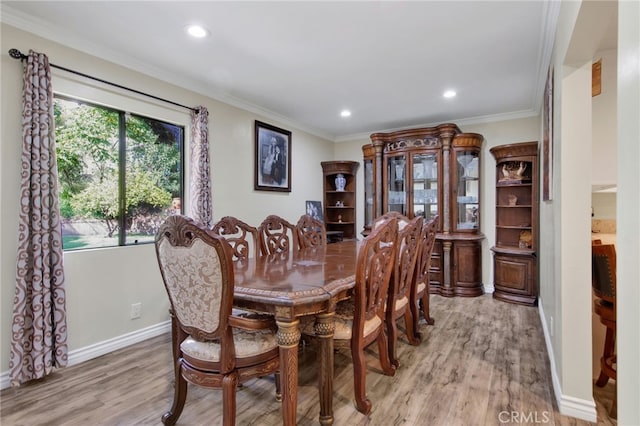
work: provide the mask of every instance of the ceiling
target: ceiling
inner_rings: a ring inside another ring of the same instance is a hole
[[[381,131],[447,122],[477,122],[538,115],[553,39],[559,5],[553,1],[451,1],[319,2],[239,1],[235,2],[141,1],[2,1],[2,21],[52,40],[295,127],[334,141],[346,140]],[[186,24],[199,23],[211,32],[205,39],[192,39],[185,34]],[[448,88],[457,91],[457,96],[446,100],[442,95]],[[341,118],[340,112],[345,108],[352,111],[351,118]]]

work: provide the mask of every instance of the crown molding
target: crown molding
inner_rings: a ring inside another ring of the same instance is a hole
[[[338,143],[364,139],[368,140],[373,133],[386,133],[413,128],[430,127],[436,126],[443,123],[454,123],[460,126],[466,125],[483,124],[531,117],[539,115],[540,111],[533,109],[519,111],[466,118],[441,120],[437,122],[426,123],[409,126],[405,126],[397,128],[389,128],[380,130],[376,130],[366,133],[361,133],[343,136],[335,138],[334,142]]]
[[[151,66],[137,59],[89,41],[65,30],[51,25],[45,21],[23,13],[2,2],[0,12],[0,22],[7,24],[70,48],[146,75],[182,88],[211,98],[215,100],[277,122],[287,127],[295,128],[328,141],[334,141],[335,135],[330,135],[313,128],[306,126],[270,110],[219,91],[209,85],[205,82],[180,76],[160,68]]]

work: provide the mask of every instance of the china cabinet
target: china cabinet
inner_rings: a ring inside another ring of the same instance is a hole
[[[480,231],[480,156],[483,139],[482,135],[462,132],[455,124],[443,124],[433,127],[403,130],[389,133],[376,133],[371,135],[371,143],[363,146],[365,189],[365,227],[363,234],[367,234],[374,218],[389,211],[397,211],[411,218],[419,215],[427,219],[439,215],[438,234],[432,256],[430,275],[430,292],[447,296],[477,296],[483,294],[481,267],[481,243],[485,236]]]
[[[348,239],[352,239],[356,237],[356,174],[360,164],[354,161],[328,161],[326,162],[321,162],[323,172],[324,216],[325,225],[328,236],[334,233],[342,233],[341,238]]]
[[[496,232],[495,245],[492,249],[494,260],[494,298],[504,301],[534,306],[537,302],[537,263],[538,229],[538,142],[525,142],[493,147],[490,151],[496,159],[495,181],[496,191]]]

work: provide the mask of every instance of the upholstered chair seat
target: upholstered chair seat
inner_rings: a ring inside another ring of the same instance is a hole
[[[270,330],[249,331],[235,328],[233,331],[233,337],[235,345],[235,355],[239,364],[242,359],[278,351],[278,347],[274,333]],[[184,356],[195,360],[215,363],[220,362],[221,347],[220,342],[214,341],[201,341],[197,340],[192,337],[188,337],[180,344],[180,348]]]
[[[335,314],[335,322],[334,339],[342,341],[350,341],[352,337],[354,313],[354,306],[353,299],[348,299],[337,304]],[[363,332],[365,338],[372,334],[382,325],[381,317],[375,316],[370,319],[365,320]],[[314,327],[314,322],[311,317],[301,323],[302,333],[308,336],[315,336]]]

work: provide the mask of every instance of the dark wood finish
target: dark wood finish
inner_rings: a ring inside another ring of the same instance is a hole
[[[385,320],[387,329],[389,352],[389,357],[395,368],[399,367],[399,362],[395,352],[398,339],[398,329],[397,322],[400,318],[404,319],[406,335],[410,344],[417,345],[420,341],[414,328],[417,321],[412,318],[413,311],[410,304],[412,299],[411,297],[412,285],[415,278],[415,268],[421,240],[423,218],[419,216],[410,220],[405,216],[395,211],[386,213],[375,220],[373,226],[374,230],[381,224],[392,218],[396,219],[398,225],[397,238],[395,242],[396,248],[393,270],[389,287],[389,294],[386,304],[387,308]]]
[[[595,296],[594,305],[594,311],[606,329],[603,353],[600,359],[601,372],[595,383],[596,387],[604,387],[610,379],[617,380],[616,330],[616,292],[617,281],[616,268],[616,253],[615,246],[611,244],[593,244],[592,249],[592,288]],[[610,417],[617,418],[617,392],[614,396],[610,411]]]
[[[233,260],[246,259],[253,255],[260,254],[260,248],[258,244],[258,229],[232,216],[225,216],[218,221],[212,228],[213,232],[223,236],[233,249]]]
[[[481,270],[481,243],[484,237],[480,231],[480,155],[484,139],[482,135],[471,133],[462,133],[455,124],[448,123],[432,127],[404,130],[388,133],[376,133],[371,135],[371,143],[362,147],[366,167],[371,167],[371,177],[365,169],[365,192],[366,202],[364,235],[368,232],[374,219],[387,211],[396,211],[410,218],[421,215],[426,221],[438,215],[438,232],[432,255],[433,260],[430,276],[430,292],[448,297],[457,296],[473,297],[484,293]],[[462,154],[474,159],[474,175],[467,174],[462,166]],[[454,258],[464,251],[467,258]],[[475,282],[466,280],[473,275]],[[371,196],[366,192],[371,187]],[[369,218],[370,210],[373,217]]]
[[[300,217],[296,225],[296,227],[298,234],[298,240],[301,248],[310,247],[319,247],[327,245],[327,237],[324,223],[306,214]]]
[[[389,296],[390,282],[395,266],[395,259],[398,243],[398,223],[396,217],[386,217],[375,223],[374,229],[363,241],[358,252],[356,271],[356,280],[353,298],[340,303],[336,308],[336,323],[340,331],[333,336],[339,347],[349,346],[353,363],[354,391],[356,407],[360,412],[367,415],[371,412],[372,404],[366,393],[366,379],[367,365],[365,357],[365,348],[377,342],[378,356],[382,371],[385,375],[394,376],[397,366],[391,363],[384,308],[390,304]],[[304,327],[303,332],[306,336],[322,338],[326,333],[326,327],[317,321],[313,327]]]
[[[412,284],[410,303],[410,307],[414,324],[413,328],[416,333],[416,337],[421,340],[421,336],[419,332],[419,314],[421,310],[425,321],[428,325],[434,325],[434,320],[430,315],[430,293],[429,289],[432,258],[432,254],[435,242],[437,232],[438,216],[424,222],[421,234],[421,243],[415,269],[415,277]]]
[[[348,298],[355,284],[356,262],[358,244],[354,239],[338,243],[263,256],[248,260],[248,266],[242,269],[243,282],[236,281],[234,303],[237,307],[275,315],[278,331],[276,336],[280,351],[282,385],[283,421],[285,425],[296,425],[298,384],[298,345],[300,340],[299,317],[315,314],[317,326],[321,331],[319,364],[320,422],[325,425],[333,423],[332,401],[333,397],[333,347],[334,313],[337,302]]]
[[[490,150],[496,160],[495,182],[496,186],[496,245],[491,249],[494,254],[494,297],[503,301],[533,306],[537,304],[537,285],[538,281],[537,260],[538,236],[538,142],[525,142],[494,147]]]
[[[223,425],[235,426],[236,408],[236,390],[239,383],[270,374],[278,374],[280,361],[278,349],[275,344],[269,345],[263,333],[245,337],[254,347],[250,349],[251,356],[236,351],[235,343],[236,337],[234,329],[241,329],[245,332],[275,331],[275,322],[264,319],[256,320],[232,316],[234,285],[232,249],[225,239],[186,217],[177,215],[168,218],[160,227],[155,242],[157,259],[170,302],[171,310],[172,348],[175,373],[174,399],[171,408],[161,417],[164,425],[174,425],[178,420],[185,405],[187,394],[187,382],[207,388],[221,388],[223,393]],[[212,347],[219,349],[217,355]],[[206,307],[204,311],[197,308]]]
[[[366,145],[362,147],[363,151],[364,179],[364,194],[365,204],[364,219],[365,221],[364,228],[361,233],[364,237],[369,233],[374,219],[382,213],[378,211],[378,204],[376,203],[375,190],[376,185],[374,180],[377,175],[377,169],[376,152],[379,151],[380,162],[382,158],[382,146],[380,143],[377,148],[373,145]],[[376,187],[380,187],[379,183]]]
[[[356,200],[356,176],[360,163],[353,161],[328,161],[326,162],[321,162],[323,173],[324,219],[327,231],[342,231],[344,239],[352,239],[356,237],[356,209],[357,205]],[[335,181],[338,174],[342,174],[346,180],[344,191],[337,191]]]
[[[367,367],[364,351],[366,347],[376,341],[380,361],[383,372],[387,375],[395,375],[395,367],[389,359],[387,337],[385,333],[385,305],[388,295],[388,290],[396,248],[394,243],[397,237],[397,220],[390,218],[382,223],[364,239],[357,261],[356,282],[354,293],[354,307],[351,343],[354,368],[354,389],[357,409],[365,415],[371,412],[372,404],[366,395],[366,373]],[[373,330],[365,330],[365,324],[374,318],[378,318],[379,326]]]
[[[296,227],[285,219],[276,215],[269,215],[261,224],[258,229],[261,252],[263,255],[287,252],[299,249],[298,232]]]

